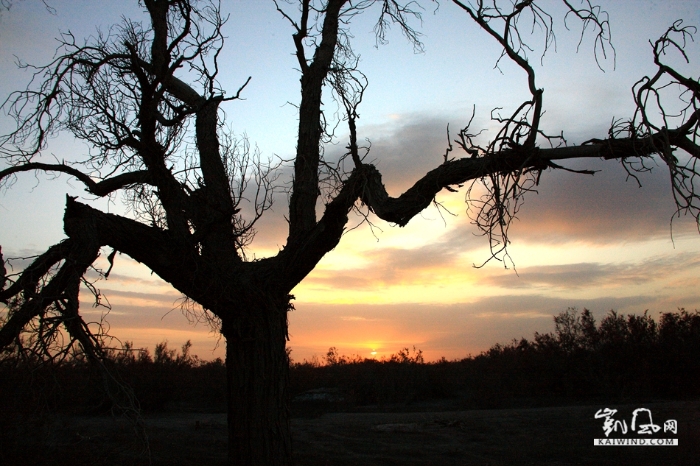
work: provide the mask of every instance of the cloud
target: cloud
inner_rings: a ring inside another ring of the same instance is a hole
[[[162,287],[165,282],[161,278],[153,279],[146,279],[118,273],[111,272],[106,283],[115,283],[132,286],[135,285],[139,286]],[[97,278],[97,274],[95,274],[91,271],[88,271],[88,278]],[[128,258],[129,261],[135,262],[132,258]]]
[[[161,327],[165,329],[172,328],[183,330],[189,329],[194,332],[212,330],[203,319],[195,320],[184,314],[179,307],[164,303],[160,306],[152,305],[146,305],[138,303],[125,303],[114,305],[113,310],[102,308],[88,308],[88,306],[82,306],[81,313],[93,320],[99,315],[107,322],[112,329],[127,327],[132,328],[144,327],[154,328]],[[117,331],[109,333],[120,338],[128,338],[128,335],[122,335]]]
[[[379,283],[376,278],[361,275],[368,269],[353,269],[342,272],[332,271],[326,271],[312,275],[305,279],[305,283],[311,286],[318,285],[327,286],[331,286],[338,289],[344,289],[348,290],[357,289],[370,289],[379,286],[383,286],[383,283]]]
[[[359,321],[365,322],[370,321],[377,321],[380,319],[372,319],[360,316],[340,316],[340,319],[344,321],[348,321],[352,322]]]
[[[626,267],[615,265],[606,266],[598,263],[579,263],[562,265],[529,267],[518,271],[518,275],[513,274],[485,277],[481,282],[494,286],[511,289],[538,287],[577,288],[586,287],[599,282],[605,278],[618,273]]]
[[[366,161],[375,165],[381,171],[383,181],[391,196],[397,196],[407,189],[428,172],[441,164],[448,145],[446,129],[450,123],[451,137],[453,140],[458,129],[468,121],[452,115],[416,114],[397,115],[397,118],[381,125],[374,125],[360,128],[361,132],[369,137],[372,143],[371,152]],[[476,118],[474,126],[484,127],[488,123],[482,118]],[[462,157],[462,153],[457,148],[449,157]]]
[[[429,270],[442,269],[462,263],[461,255],[480,246],[474,238],[457,230],[453,229],[425,245],[412,248],[387,247],[372,251],[372,265],[368,268],[383,271],[383,277],[388,283],[392,282],[394,277],[401,272],[414,273],[419,270]],[[362,273],[370,271],[364,268]]]
[[[543,174],[537,194],[533,193],[527,196],[524,205],[511,229],[511,239],[539,243],[560,243],[572,241],[599,243],[642,241],[663,237],[670,237],[670,222],[675,210],[668,176],[663,167],[655,167],[651,173],[638,174],[641,188],[627,174],[620,164],[613,161],[588,160],[563,163],[570,168],[601,170],[593,176],[569,173],[561,171],[548,171]],[[686,232],[689,224],[687,217],[674,220],[675,234]]]
[[[8,275],[21,273],[26,267],[31,265],[37,257],[46,252],[46,250],[40,250],[31,248],[24,248],[17,250],[5,248],[2,248],[2,252],[3,260],[6,261],[5,267]]]
[[[415,284],[425,285],[444,282],[447,276],[469,275],[474,273],[470,259],[464,258],[466,254],[483,245],[481,241],[461,228],[452,228],[421,246],[409,247],[383,246],[381,242],[359,248],[352,253],[363,258],[364,265],[359,267],[347,267],[340,261],[332,267],[321,267],[313,272],[304,282],[309,286],[326,286],[346,290],[360,290],[379,289],[391,286]]]
[[[170,303],[171,305],[178,299],[182,298],[182,295],[173,290],[166,293],[156,293],[154,292],[148,293],[113,289],[101,287],[100,290],[102,294],[108,297],[132,298],[139,301],[149,301],[161,303]]]
[[[518,274],[506,274],[486,276],[479,281],[481,283],[508,289],[544,288],[567,289],[571,290],[597,286],[623,286],[638,285],[659,280],[677,274],[679,270],[685,270],[697,268],[700,264],[700,256],[696,254],[690,254],[680,258],[674,257],[657,257],[645,260],[638,263],[583,263],[527,267],[518,270]]]

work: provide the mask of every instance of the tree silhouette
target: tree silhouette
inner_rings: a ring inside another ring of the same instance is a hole
[[[620,160],[632,175],[657,158],[668,167],[678,210],[698,217],[697,173],[700,84],[665,64],[666,55],[674,53],[688,60],[683,47],[694,30],[677,22],[652,46],[657,72],[634,85],[636,111],[630,119],[614,122],[606,136],[569,147],[563,137],[544,134],[540,127],[544,112],[543,95],[527,55],[532,49],[519,29],[525,23],[545,31],[545,51],[553,44],[554,19],[534,1],[451,3],[502,46],[501,60],[510,60],[525,71],[530,95],[509,117],[493,114],[501,129],[487,145],[478,145],[469,124],[450,141],[441,163],[396,198],[386,192],[380,171],[366,159],[369,149],[359,146],[356,121],[367,83],[351,45],[351,19],[375,7],[377,43],[385,42],[386,29],[397,26],[417,50],[423,46],[412,22],[420,19],[420,4],[390,0],[323,0],[276,1],[277,10],[291,25],[301,81],[297,144],[289,193],[288,238],[277,255],[251,261],[245,249],[253,241],[256,222],[269,210],[282,166],[264,163],[245,141],[237,140],[226,130],[221,104],[241,97],[249,81],[243,82],[234,94],[226,94],[217,81],[226,21],[215,2],[188,0],[142,0],[151,20],[149,25],[125,19],[118,27],[81,45],[69,32],[63,35],[54,61],[36,69],[30,86],[9,96],[3,107],[16,120],[16,129],[0,140],[5,166],[0,173],[0,181],[7,186],[22,172],[39,171],[67,174],[82,182],[89,194],[102,198],[121,192],[130,201],[132,218],[103,212],[67,196],[64,218],[65,240],[47,249],[18,275],[4,274],[0,298],[9,308],[0,333],[0,348],[14,347],[48,357],[64,354],[75,344],[94,362],[106,358],[101,334],[91,332],[80,314],[77,299],[82,282],[99,295],[85,277],[103,247],[111,248],[110,264],[117,250],[142,263],[207,312],[225,337],[228,386],[229,457],[232,464],[290,464],[291,446],[286,396],[288,375],[287,312],[292,308],[290,293],[339,242],[353,210],[402,227],[432,203],[439,191],[484,186],[486,194],[471,201],[472,220],[489,241],[493,259],[507,258],[508,228],[526,193],[535,187],[545,169],[561,169],[560,159],[599,158]],[[583,32],[594,31],[596,56],[613,53],[607,14],[585,0],[580,9],[565,1],[568,21],[579,20]],[[346,154],[337,163],[325,160],[322,148],[333,134],[324,116],[323,92],[337,101],[350,135]],[[49,138],[64,131],[90,144],[91,152],[77,163],[50,162],[45,154]],[[675,100],[667,102],[669,88],[675,91]],[[28,331],[33,337],[25,341],[19,338]],[[70,338],[60,340],[62,327]]]

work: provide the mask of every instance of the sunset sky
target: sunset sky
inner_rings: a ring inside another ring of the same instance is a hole
[[[602,170],[593,177],[564,172],[544,172],[537,194],[529,195],[510,231],[512,266],[493,261],[482,268],[474,268],[489,257],[488,244],[466,216],[465,192],[441,194],[438,199],[453,215],[430,208],[402,229],[375,219],[373,229],[365,223],[345,234],[340,246],[326,256],[311,275],[294,290],[296,310],[290,314],[290,343],[296,361],[323,355],[332,345],[345,355],[388,355],[408,346],[422,349],[427,360],[461,358],[487,349],[494,344],[553,330],[552,316],[571,307],[591,309],[598,319],[611,309],[624,313],[661,312],[700,308],[700,237],[692,218],[671,219],[674,209],[667,172],[662,165],[639,177],[643,188],[627,177],[619,162],[567,161],[566,167]],[[493,108],[502,107],[504,116],[529,97],[523,72],[506,62],[494,70],[500,49],[461,11],[445,0],[437,10],[427,1],[421,27],[426,52],[417,54],[396,29],[388,37],[390,43],[376,47],[372,29],[377,12],[369,11],[353,23],[354,44],[362,59],[360,67],[370,81],[360,111],[359,138],[372,140],[370,157],[381,171],[389,193],[396,196],[443,159],[448,123],[453,135],[468,122],[474,105],[476,114],[472,128],[484,128],[482,143],[495,135],[496,126],[488,119]],[[700,27],[698,1],[600,1],[609,14],[616,59],[601,60],[604,73],[595,65],[592,37],[586,35],[577,54],[580,25],[569,19],[570,32],[564,26],[558,2],[551,2],[558,45],[540,62],[541,46],[530,55],[545,102],[543,130],[557,134],[562,130],[570,145],[605,135],[612,119],[629,117],[633,110],[631,87],[640,78],[654,72],[649,40],[655,40],[677,19]],[[227,40],[221,59],[221,87],[234,93],[250,75],[252,79],[241,100],[225,105],[226,119],[238,136],[245,134],[265,157],[289,159],[294,155],[299,81],[290,26],[268,1],[224,1],[223,9],[232,15],[224,30]],[[97,283],[113,308],[106,317],[114,336],[147,348],[167,339],[172,347],[192,339],[194,352],[206,359],[223,355],[223,342],[203,324],[191,325],[179,310],[180,295],[147,269],[121,254],[108,280]],[[119,21],[120,16],[145,18],[135,1],[49,0],[56,13],[51,15],[39,0],[18,1],[0,16],[0,97],[25,87],[31,75],[15,68],[15,57],[39,65],[51,60],[59,32],[69,30],[80,39]],[[5,258],[35,255],[64,238],[62,219],[66,193],[90,201],[77,180],[24,173],[10,189],[0,192],[0,245]],[[286,239],[286,196],[283,192],[261,223],[250,257],[275,255]],[[88,149],[67,137],[55,140],[45,156],[74,161]],[[692,63],[678,67],[687,77],[700,75],[700,45],[692,43],[687,50]],[[126,212],[121,198],[91,203],[110,212]],[[343,151],[348,139],[341,126],[336,143],[325,148],[330,157]],[[86,296],[80,310],[91,320],[100,320],[104,309],[91,308]],[[12,120],[0,113],[0,134],[12,130]],[[352,226],[363,223],[358,215]]]

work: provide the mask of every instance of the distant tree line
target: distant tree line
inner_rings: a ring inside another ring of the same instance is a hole
[[[424,364],[422,353],[415,350],[412,357],[407,348],[385,360],[340,357],[334,348],[330,349],[323,364],[313,360],[292,364],[292,387],[298,392],[323,386],[343,388],[352,402],[363,404],[411,403],[439,398],[459,398],[458,408],[495,408],[499,407],[560,404],[599,400],[609,402],[655,399],[684,399],[700,397],[700,311],[689,312],[683,309],[672,313],[662,313],[657,323],[646,311],[643,315],[624,315],[611,311],[597,324],[591,312],[585,308],[580,314],[576,309],[570,308],[554,317],[555,329],[553,333],[535,333],[533,340],[514,340],[508,344],[497,344],[481,354],[456,361],[443,360]]]
[[[454,400],[454,407],[464,409],[548,405],[598,401],[613,402],[696,398],[700,396],[700,311],[663,313],[657,321],[648,315],[623,315],[611,310],[598,324],[589,310],[578,311],[571,308],[554,317],[555,329],[552,333],[535,333],[533,340],[522,339],[495,345],[486,352],[460,360],[425,362],[421,350],[404,348],[397,353],[378,359],[342,356],[332,347],[324,357],[295,363],[290,357],[290,395],[293,400],[310,391],[328,390],[336,395],[324,403],[292,402],[293,413],[303,415],[325,410],[354,410],[371,404],[377,409],[404,409],[434,400]],[[188,340],[179,350],[169,348],[167,342],[158,343],[153,354],[146,349],[137,349],[127,341],[120,350],[111,350],[109,370],[119,385],[127,388],[142,411],[181,410],[224,411],[226,406],[225,364],[222,360],[204,361],[191,353],[191,344]],[[71,413],[106,413],[115,408],[113,399],[105,395],[104,376],[83,357],[67,357],[54,361],[28,359],[25,353],[10,350],[0,354],[0,411],[5,422],[14,417],[57,411]]]
[[[487,392],[501,401],[532,396],[579,400],[601,399],[606,401],[652,399],[682,399],[700,397],[700,311],[688,312],[683,309],[673,313],[662,313],[657,323],[646,311],[643,315],[622,315],[611,310],[597,325],[590,311],[585,309],[580,314],[571,308],[555,317],[555,333],[535,334],[532,341],[524,339],[505,345],[498,344],[476,357],[462,361],[475,379],[471,386],[482,393],[484,400],[488,399]],[[491,404],[500,403],[496,398]]]

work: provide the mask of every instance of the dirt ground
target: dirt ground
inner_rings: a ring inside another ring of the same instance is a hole
[[[542,465],[687,465],[700,464],[700,401],[625,405],[457,411],[329,413],[308,417],[297,417],[292,420],[293,446],[296,465],[307,465]],[[216,465],[226,463],[226,414],[189,412],[183,413],[145,415],[144,420],[148,442],[138,435],[129,421],[105,416],[56,418],[39,426],[24,425],[25,435],[4,443],[7,448],[0,456],[2,464],[101,465],[147,465],[165,465]],[[615,420],[626,420],[628,434],[612,433],[609,437],[636,438],[645,436],[631,433],[632,412],[637,408],[650,408],[654,423],[663,427],[653,437],[676,438],[679,445],[674,447],[626,446],[605,447],[593,445],[595,438],[605,438],[602,419],[595,419],[594,414],[602,408],[618,409]],[[677,420],[677,435],[663,433],[664,420]]]

